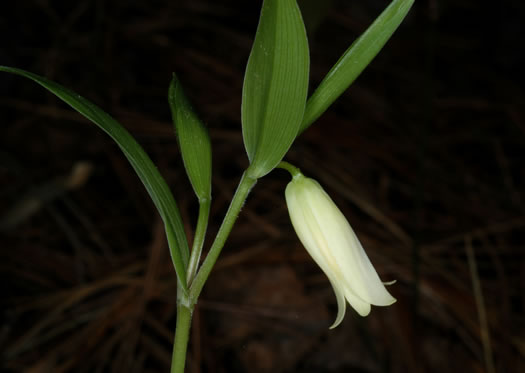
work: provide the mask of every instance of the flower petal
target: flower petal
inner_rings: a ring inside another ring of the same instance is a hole
[[[345,296],[350,305],[354,308],[359,315],[364,317],[368,315],[371,310],[371,306],[369,302],[363,301],[360,297],[356,296],[352,293],[352,292],[349,291],[345,292]]]
[[[347,300],[354,309],[362,316],[369,315],[372,305],[387,306],[397,301],[389,293],[382,282],[353,230],[344,216],[329,196],[315,180],[298,175],[288,185],[286,189],[286,199],[292,223],[300,240],[308,252],[327,276],[334,290],[338,306],[338,313],[332,328],[340,324],[345,314]]]
[[[312,211],[315,220],[319,225],[328,246],[336,264],[353,294],[366,302],[374,305],[383,306],[389,305],[395,302],[395,298],[390,295],[383,284],[353,230],[344,216],[335,204],[318,183],[311,179],[307,179],[311,182],[317,184],[318,188],[306,188],[305,200],[317,201]]]
[[[336,298],[337,302],[338,310],[336,318],[334,322],[328,329],[332,329],[338,326],[342,321],[344,317],[346,310],[346,301],[344,293],[339,289],[338,288],[333,281],[329,279],[331,284],[333,288]]]

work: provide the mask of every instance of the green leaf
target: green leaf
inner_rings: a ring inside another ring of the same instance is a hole
[[[16,74],[30,79],[44,87],[103,130],[114,140],[123,152],[142,181],[160,214],[164,222],[173,263],[180,283],[187,292],[186,275],[186,267],[188,262],[189,250],[180,214],[175,201],[166,183],[155,166],[142,148],[129,133],[126,129],[110,116],[95,105],[72,91],[52,81],[32,73],[19,69],[4,66],[0,66],[0,71]]]
[[[244,82],[242,102],[242,114],[243,136],[246,149],[251,164],[248,173],[251,177],[258,178],[270,172],[283,158],[297,135],[303,117],[308,86],[309,62],[308,44],[304,25],[300,11],[295,0],[264,0],[254,43],[247,65]]]
[[[174,124],[185,168],[193,188],[199,200],[211,200],[211,178],[212,170],[211,145],[209,135],[207,129],[197,116],[193,110],[190,103],[185,95],[180,82],[174,74],[169,88],[168,97]]]
[[[395,31],[403,20],[413,4],[414,0],[394,0],[369,27],[347,50],[329,72],[309,99],[307,103],[302,124],[299,132],[303,132],[307,128],[346,90],[379,52]]]

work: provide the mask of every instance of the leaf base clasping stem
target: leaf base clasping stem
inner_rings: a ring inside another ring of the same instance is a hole
[[[177,306],[177,320],[172,359],[171,373],[184,373],[186,355],[193,310],[198,298],[229,235],[238,216],[240,211],[246,200],[249,193],[258,180],[249,176],[246,171],[242,177],[214,241],[204,262],[191,283],[189,294],[185,294],[179,289],[178,305]]]

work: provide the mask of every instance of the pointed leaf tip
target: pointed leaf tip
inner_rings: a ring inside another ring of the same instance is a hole
[[[195,193],[200,200],[209,200],[211,196],[212,155],[211,150],[211,144],[207,128],[197,116],[185,94],[179,80],[174,73],[169,89],[168,96],[173,121],[185,169]]]
[[[369,27],[344,53],[328,73],[314,92],[307,102],[303,120],[299,132],[301,133],[323,114],[326,110],[354,81],[380,51],[398,27],[405,17],[415,0],[394,0],[376,19]]]
[[[305,28],[300,11],[295,0],[265,0],[262,7],[259,23],[254,42],[247,65],[244,82],[242,101],[242,115],[243,137],[246,149],[251,165],[249,171],[251,177],[258,178],[270,172],[285,155],[296,136],[303,117],[308,86],[309,64],[309,52]]]

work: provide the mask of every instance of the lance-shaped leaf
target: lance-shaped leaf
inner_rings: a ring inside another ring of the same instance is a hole
[[[175,201],[165,181],[153,163],[141,147],[123,126],[94,104],[70,90],[52,81],[32,73],[19,69],[0,66],[0,71],[16,74],[27,78],[41,85],[73,108],[108,134],[118,145],[140,178],[153,201],[164,222],[173,263],[181,286],[187,291],[186,278],[186,268],[189,257],[189,250],[180,214]]]
[[[244,142],[251,165],[248,174],[256,178],[263,176],[272,170],[282,159],[297,135],[304,113],[308,85],[309,63],[309,54],[306,33],[300,11],[295,0],[264,0],[255,39],[248,62],[245,75],[242,100],[242,121]]]
[[[347,89],[378,53],[396,30],[412,6],[414,0],[394,0],[356,41],[348,48],[338,61],[332,68],[309,99],[308,99],[300,132],[304,131],[308,127]]]
[[[199,200],[209,200],[211,197],[211,145],[208,130],[199,119],[193,110],[190,103],[185,95],[180,82],[174,74],[169,88],[168,97],[178,141],[187,175]]]

